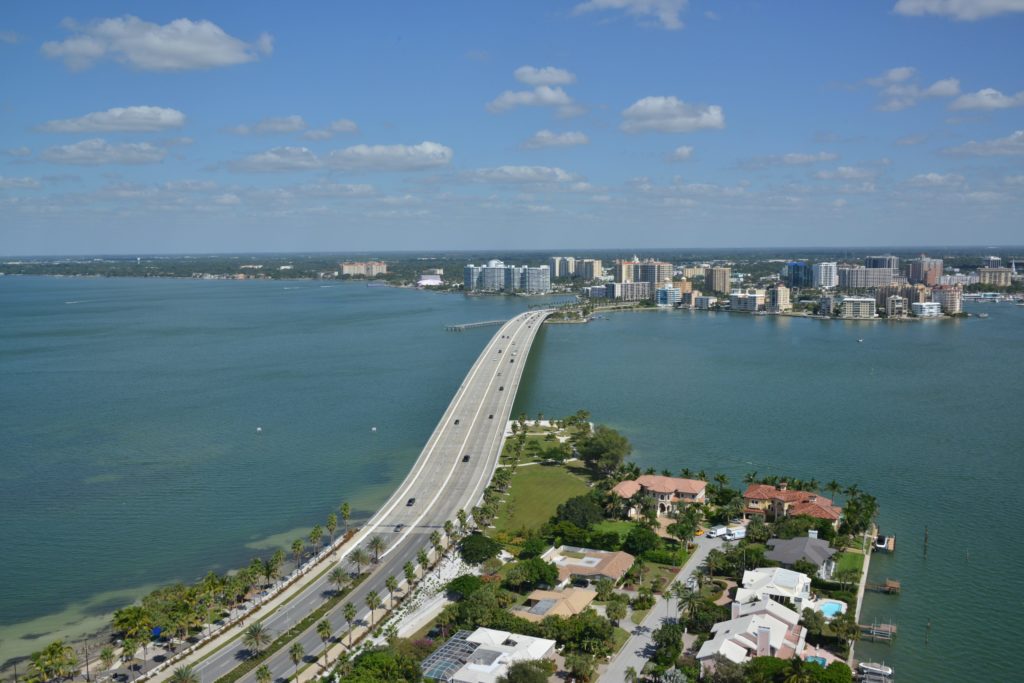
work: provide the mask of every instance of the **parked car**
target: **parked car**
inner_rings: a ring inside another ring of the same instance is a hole
[[[416,497],[411,497],[413,498],[408,499],[406,505],[410,507],[414,505],[416,501]]]

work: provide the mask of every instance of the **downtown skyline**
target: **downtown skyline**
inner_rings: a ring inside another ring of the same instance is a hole
[[[114,2],[8,6],[0,18],[0,62],[9,76],[0,108],[0,253],[6,256],[47,254],[393,250],[614,248],[630,243],[667,247],[1010,244],[1019,241],[1019,217],[1024,201],[1024,88],[1019,71],[1024,4],[1015,0],[892,0],[870,3],[727,3],[677,0],[594,0],[557,3],[311,6],[298,13],[269,4],[241,7],[178,3],[171,9]]]

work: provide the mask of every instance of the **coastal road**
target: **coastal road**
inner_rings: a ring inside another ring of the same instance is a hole
[[[478,503],[496,467],[508,421],[526,359],[539,328],[551,310],[525,312],[502,325],[478,357],[405,480],[372,519],[361,528],[343,553],[339,553],[337,564],[349,568],[346,556],[356,547],[364,547],[371,536],[382,535],[389,546],[364,582],[345,598],[358,607],[360,620],[368,622],[369,612],[364,603],[368,593],[375,590],[387,604],[386,578],[392,575],[402,582],[405,562],[415,562],[420,549],[430,549],[429,535],[449,520],[455,521],[458,510],[469,509]],[[322,604],[332,591],[325,573],[287,603],[262,621],[275,638]],[[194,665],[202,683],[211,683],[244,661],[249,653],[237,640]],[[286,646],[265,662],[276,679],[286,679],[295,672]],[[298,637],[310,659],[323,651],[323,643],[312,627]],[[327,615],[336,637],[348,631],[340,604]],[[253,672],[240,680],[255,681]]]

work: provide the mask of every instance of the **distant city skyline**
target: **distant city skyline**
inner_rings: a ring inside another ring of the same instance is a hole
[[[0,102],[0,255],[442,251],[510,252],[631,249],[644,250],[758,248],[912,248],[1019,244],[1024,195],[1024,81],[1015,59],[1024,30],[1024,4],[1016,0],[886,0],[882,2],[723,3],[706,0],[571,0],[560,2],[334,5],[212,5],[192,1],[153,6],[122,2],[12,4],[0,18],[0,66],[7,76]]]

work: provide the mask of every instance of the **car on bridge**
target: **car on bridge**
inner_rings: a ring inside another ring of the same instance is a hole
[[[416,499],[417,498],[413,497],[409,499],[408,500],[406,504],[409,508],[410,507],[414,505],[416,501]]]
[[[469,462],[471,457],[470,454],[465,454],[462,459],[462,462]]]

